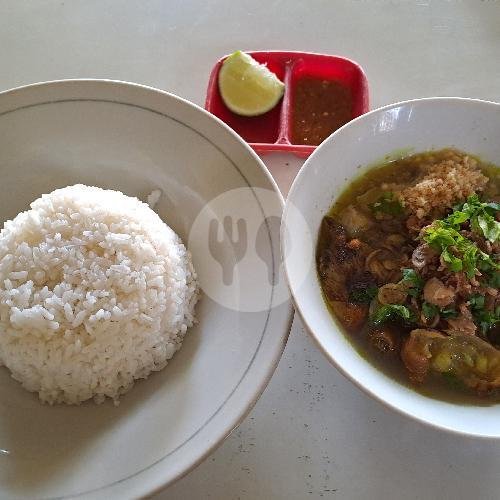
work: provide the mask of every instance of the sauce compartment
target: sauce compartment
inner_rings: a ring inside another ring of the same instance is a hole
[[[342,57],[311,53],[271,51],[267,52],[246,52],[260,63],[265,65],[285,83],[285,93],[279,104],[266,114],[255,117],[247,117],[236,115],[225,106],[218,88],[218,76],[220,68],[226,56],[218,61],[211,73],[206,96],[205,109],[221,119],[250,144],[255,151],[262,153],[273,151],[285,151],[294,153],[302,157],[308,157],[318,145],[307,143],[302,136],[303,128],[296,134],[298,114],[295,104],[302,101],[309,109],[315,102],[308,102],[301,93],[301,88],[306,80],[311,80],[313,91],[319,85],[325,87],[325,113],[337,113],[334,122],[342,124],[368,111],[369,107],[368,84],[366,77],[361,67],[353,61]],[[336,109],[335,98],[348,95],[351,99],[349,111]],[[314,110],[303,109],[302,115],[311,120]],[[316,100],[316,108],[321,109],[320,96]],[[344,118],[339,121],[338,111],[342,111]],[[332,115],[326,120],[332,122]]]
[[[347,59],[312,54],[307,57],[297,60],[293,67],[289,88],[290,113],[289,117],[288,136],[291,143],[298,144],[318,145],[332,133],[349,121],[362,114],[368,110],[368,90],[366,78],[360,67]]]

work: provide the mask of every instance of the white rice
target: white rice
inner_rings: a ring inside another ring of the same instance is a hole
[[[0,360],[26,389],[38,393],[41,400],[50,404],[58,403],[77,404],[91,398],[100,404],[107,396],[117,402],[120,395],[129,390],[136,379],[145,378],[153,371],[161,370],[180,347],[186,331],[194,322],[194,307],[198,297],[198,287],[190,256],[180,239],[146,204],[119,192],[81,185],[75,185],[44,195],[31,204],[31,209],[6,222],[0,234]]]

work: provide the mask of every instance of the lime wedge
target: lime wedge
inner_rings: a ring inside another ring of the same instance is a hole
[[[237,114],[245,116],[255,116],[263,114],[275,107],[283,95],[285,85],[265,65],[261,65],[249,55],[240,51],[236,51],[225,59],[220,70],[218,80],[219,88],[223,101],[230,110]]]

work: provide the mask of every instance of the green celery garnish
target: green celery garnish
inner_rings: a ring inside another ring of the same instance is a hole
[[[377,295],[378,291],[378,287],[374,286],[370,286],[365,288],[356,288],[351,291],[349,295],[349,302],[355,303],[362,304],[370,303],[373,298]]]
[[[410,268],[406,268],[402,270],[403,276],[399,283],[404,284],[408,286],[408,294],[414,297],[418,297],[423,289],[425,282],[416,272],[416,271]]]
[[[427,319],[431,319],[435,317],[439,312],[439,309],[437,305],[431,304],[425,301],[422,305],[422,311],[424,315]]]
[[[444,220],[437,220],[431,226],[427,227],[424,231],[423,239],[432,247],[441,252],[442,259],[446,262],[451,271],[457,272],[464,270],[469,279],[474,277],[476,268],[487,271],[500,268],[489,255],[480,250],[474,242],[461,235],[456,229],[452,227]],[[457,253],[462,256],[456,256]]]
[[[404,209],[399,199],[395,196],[393,192],[385,192],[377,201],[370,205],[371,210],[376,213],[378,212],[395,216],[403,215]]]
[[[447,225],[456,229],[464,222],[470,221],[470,225],[473,231],[483,235],[488,240],[493,243],[500,239],[500,222],[496,221],[495,214],[500,208],[499,203],[485,203],[481,202],[478,196],[475,194],[468,197],[466,202],[454,208],[454,212],[443,220]]]
[[[371,323],[374,325],[378,325],[390,320],[397,319],[402,319],[408,322],[414,322],[414,316],[412,312],[406,306],[400,305],[391,304],[387,304],[380,307],[370,318]]]

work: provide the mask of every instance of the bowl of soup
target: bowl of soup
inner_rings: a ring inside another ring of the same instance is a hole
[[[332,134],[305,163],[294,182],[285,207],[282,226],[282,251],[285,270],[296,307],[307,329],[332,363],[361,389],[392,408],[419,421],[453,432],[491,438],[500,437],[500,218],[500,104],[464,98],[427,98],[393,104],[359,117]]]

